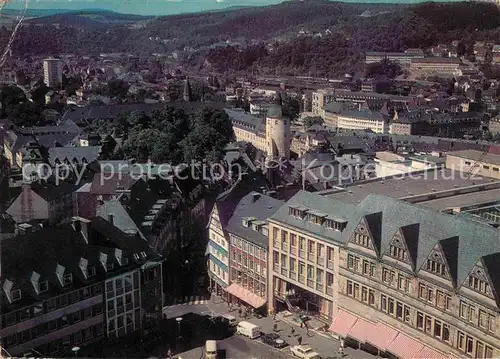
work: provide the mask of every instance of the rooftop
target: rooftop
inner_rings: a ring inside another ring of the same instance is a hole
[[[474,150],[464,150],[460,151],[449,152],[448,155],[462,158],[480,162],[485,163],[500,165],[500,155],[489,153],[485,153],[480,151]]]
[[[440,204],[444,208],[435,208],[440,210],[448,207],[447,201],[452,201],[454,197],[464,191],[467,187],[469,192],[481,192],[481,188],[487,185],[492,186],[498,186],[500,182],[495,182],[488,178],[484,178],[476,176],[471,179],[467,178],[457,171],[442,168],[444,169],[433,169],[388,177],[355,182],[342,189],[334,189],[318,192],[323,196],[348,203],[357,204],[361,203],[368,195],[374,194],[421,203],[433,200],[439,194],[446,198],[440,198]]]

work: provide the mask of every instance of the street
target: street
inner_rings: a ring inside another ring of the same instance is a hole
[[[308,337],[306,330],[288,321],[282,319],[278,321],[278,335],[292,346],[298,344],[297,338],[302,336],[302,344],[309,344],[319,354],[324,358],[329,357],[335,357],[341,343],[325,333],[321,333],[310,330]],[[285,348],[280,351],[264,344],[256,340],[252,340],[245,337],[234,335],[219,342],[220,349],[226,349],[226,359],[275,358],[288,358],[292,357],[289,347]],[[168,318],[180,317],[189,313],[198,313],[203,315],[214,316],[229,313],[227,303],[223,301],[219,297],[215,297],[204,304],[185,305],[181,304],[165,308],[164,311]],[[271,316],[258,319],[254,318],[248,319],[248,321],[260,326],[263,332],[267,333],[271,333],[275,322]],[[363,351],[350,348],[345,348],[345,358],[366,359],[372,359],[377,357]],[[201,348],[197,348],[180,354],[175,354],[184,358],[200,359],[203,353]],[[238,317],[237,310],[232,309],[231,315]],[[295,335],[291,336],[291,330],[292,326],[295,330]]]

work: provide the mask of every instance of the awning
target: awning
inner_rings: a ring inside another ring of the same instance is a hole
[[[427,346],[424,346],[422,350],[415,356],[415,359],[447,359],[449,358],[445,355]]]
[[[401,333],[400,332],[390,345],[387,350],[389,352],[397,356],[402,359],[412,359],[417,358],[417,354],[423,349],[424,345],[417,341]]]
[[[357,340],[362,343],[366,342],[366,337],[367,339],[368,334],[376,330],[376,325],[363,319],[359,318],[350,330],[348,334],[348,336],[352,338]]]
[[[226,289],[227,292],[235,296],[255,308],[259,308],[263,306],[266,302],[266,300],[246,289],[237,284],[230,284]]]
[[[396,330],[389,327],[381,323],[377,323],[375,330],[369,333],[366,338],[367,342],[373,345],[382,351],[386,351],[388,347],[398,334]]]
[[[355,316],[347,312],[340,309],[337,314],[328,330],[339,335],[343,337],[347,336],[350,330],[356,322],[358,318]]]

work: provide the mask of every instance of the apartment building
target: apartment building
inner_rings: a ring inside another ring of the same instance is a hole
[[[469,173],[472,175],[500,179],[500,156],[492,153],[487,153],[475,150],[464,150],[460,151],[448,152],[446,159],[446,167],[458,171]]]
[[[62,83],[63,63],[61,59],[52,58],[48,58],[43,60],[44,74],[44,82],[47,87],[55,88],[59,87]]]
[[[254,308],[264,310],[267,302],[268,248],[268,226],[267,219],[286,202],[257,192],[252,192],[241,199],[228,222],[227,229],[230,240],[230,284],[227,288],[231,302],[241,302]]]
[[[370,195],[358,204],[350,204],[321,198],[313,193],[300,192],[270,217],[269,242],[273,257],[269,278],[269,297],[270,309],[298,306],[331,321],[329,329],[333,334],[345,339],[348,344],[369,351],[399,358],[491,358],[500,356],[500,332],[498,264],[500,257],[499,230],[485,224],[455,216],[438,213],[433,210],[382,196]]]
[[[460,67],[461,63],[458,59],[450,58],[445,58],[438,57],[434,58],[427,58],[417,59],[411,60],[409,67],[411,71],[417,70],[428,73],[437,73],[455,75],[461,75]]]
[[[75,217],[70,224],[59,227],[34,228],[26,224],[19,226],[17,235],[2,242],[2,257],[1,296],[2,310],[0,334],[3,348],[12,356],[20,356],[34,349],[44,356],[56,354],[69,357],[73,346],[83,346],[104,337],[115,338],[139,329],[148,329],[158,324],[163,306],[161,264],[161,257],[150,250],[146,242],[137,236],[126,234],[100,218],[91,220]]]

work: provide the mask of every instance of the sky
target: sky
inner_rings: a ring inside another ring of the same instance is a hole
[[[260,6],[280,3],[283,0],[29,0],[29,9],[64,9],[71,10],[94,9],[112,10],[117,12],[129,14],[152,15],[165,15],[223,9],[227,7],[238,6]],[[5,9],[23,9],[25,2],[24,0],[11,0],[11,3],[6,5]]]
[[[69,11],[73,10],[94,9],[112,10],[120,13],[146,15],[157,15],[157,16],[213,10],[220,10],[228,7],[241,6],[258,6],[276,4],[284,0],[0,0],[0,3],[6,1],[11,1],[5,8],[16,9],[21,9],[25,6],[25,1],[29,1],[29,8],[34,9],[64,9]],[[347,2],[378,2],[383,3],[392,2],[396,3],[409,2],[416,2],[420,0],[343,0]]]

